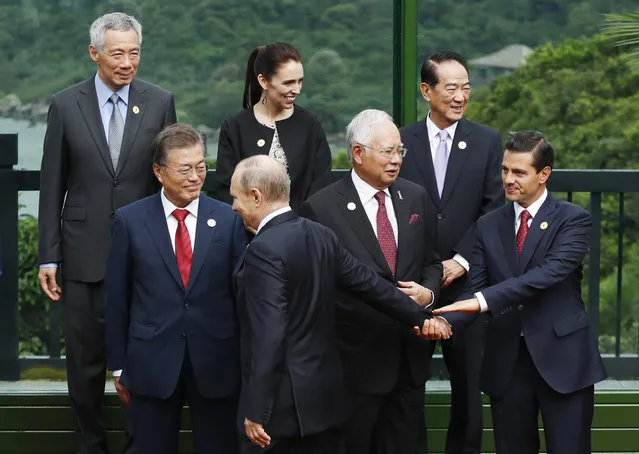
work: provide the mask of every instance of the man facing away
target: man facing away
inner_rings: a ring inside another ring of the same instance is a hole
[[[239,162],[231,181],[233,207],[242,217],[246,226],[257,231],[236,271],[242,352],[242,389],[239,408],[239,418],[253,447],[247,443],[245,453],[262,448],[271,453],[313,454],[318,453],[335,454],[339,448],[338,426],[349,416],[349,397],[344,383],[336,333],[335,306],[338,288],[368,302],[419,333],[431,338],[449,337],[449,326],[441,320],[427,320],[429,313],[342,248],[333,232],[320,224],[298,217],[288,206],[290,182],[284,166],[269,157],[258,155]],[[365,322],[354,328],[353,335],[358,335],[356,329],[367,329]]]
[[[177,454],[182,406],[188,402],[191,413],[197,454],[237,454],[238,440],[235,428],[240,381],[239,335],[231,277],[234,268],[246,248],[246,234],[241,218],[233,212],[229,205],[200,194],[207,172],[203,139],[193,128],[184,124],[175,124],[164,129],[153,142],[153,170],[163,189],[159,193],[122,208],[116,212],[106,278],[107,297],[105,310],[109,369],[114,371],[116,385],[121,401],[130,406],[136,446],[141,454]]]
[[[428,193],[428,226],[443,264],[442,293],[435,305],[442,306],[453,302],[464,288],[476,223],[479,217],[503,205],[504,199],[499,173],[502,152],[499,132],[463,118],[470,95],[470,80],[465,60],[457,53],[445,51],[430,55],[422,64],[420,90],[423,97],[430,105],[430,111],[424,120],[400,129],[402,140],[409,151],[401,168],[401,177],[422,185]],[[485,326],[484,320],[479,319],[461,335],[442,343],[442,353],[450,376],[451,394],[451,412],[446,441],[446,454],[480,454],[483,425],[482,420],[482,402],[478,384],[478,378]],[[425,454],[425,439],[417,454]],[[435,345],[425,360],[429,362]]]
[[[512,202],[478,220],[475,244],[471,255],[469,282],[460,301],[437,310],[457,329],[483,313],[488,315],[485,350],[481,370],[480,387],[490,398],[497,454],[531,454],[539,452],[538,413],[542,417],[548,454],[590,454],[590,437],[594,406],[594,384],[605,378],[605,371],[581,296],[582,265],[588,249],[591,220],[589,213],[576,205],[551,197],[546,188],[554,162],[554,149],[541,133],[534,131],[522,131],[509,134],[502,163],[502,178],[507,199]]]
[[[353,170],[341,180],[317,192],[302,205],[301,214],[332,229],[344,248],[386,280],[395,284],[420,305],[427,307],[434,303],[441,285],[442,267],[426,228],[427,196],[424,187],[397,177],[405,154],[399,131],[388,114],[380,110],[368,109],[356,115],[347,127],[346,139]],[[350,454],[413,454],[424,413],[424,384],[428,375],[429,362],[425,360],[432,348],[432,342],[417,338],[404,326],[362,301],[344,292],[339,292],[337,304],[337,332],[347,385],[354,398],[354,410],[342,430],[346,451]]]
[[[173,96],[170,92],[135,78],[141,55],[142,27],[135,18],[116,12],[100,16],[90,27],[89,55],[97,66],[97,73],[89,79],[55,94],[49,110],[41,170],[39,213],[39,280],[43,290],[52,301],[59,301],[64,287],[64,297],[62,302],[69,394],[82,454],[103,454],[107,452],[106,436],[102,420],[102,408],[105,380],[106,359],[103,311],[105,294],[104,279],[113,217],[116,209],[154,193],[156,186],[151,169],[151,142],[164,127],[176,121]],[[124,452],[131,452],[131,440],[127,437]],[[62,286],[57,285],[56,274],[60,267]]]

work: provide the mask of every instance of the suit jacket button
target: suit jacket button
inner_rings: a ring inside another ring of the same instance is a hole
[[[185,333],[181,333],[180,336],[181,339],[185,339],[186,338],[186,334]]]
[[[113,219],[115,215],[114,211],[111,211],[110,215],[111,219]]]
[[[118,180],[114,180],[113,183],[113,187],[117,187],[119,186],[119,182]]]
[[[444,219],[444,215],[441,213],[437,213],[436,217],[438,221],[439,220],[443,220]]]
[[[522,311],[524,309],[524,305],[523,304],[519,304],[521,305],[517,305],[519,306],[517,307],[519,311]]]
[[[187,311],[190,310],[190,307],[188,303],[184,305],[184,309]]]

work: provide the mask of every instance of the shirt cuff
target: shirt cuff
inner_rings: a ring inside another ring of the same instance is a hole
[[[58,266],[58,264],[56,263],[42,263],[44,264],[40,264],[40,268],[57,268]]]
[[[453,260],[454,260],[460,264],[466,271],[467,272],[469,272],[470,266],[469,262],[461,255],[457,253],[453,258]]]
[[[427,288],[426,288],[431,294],[431,302],[423,308],[427,309],[431,309],[435,302],[435,296],[433,291]]]
[[[120,377],[122,373],[122,369],[118,369],[120,370],[116,370],[112,371],[112,376],[115,377]]]
[[[449,327],[449,328],[453,329],[452,328],[451,324],[443,317],[441,316],[436,316],[436,318],[444,321]]]
[[[483,313],[489,311],[489,308],[485,299],[481,292],[478,292],[473,295],[478,299],[480,306],[480,312]]]

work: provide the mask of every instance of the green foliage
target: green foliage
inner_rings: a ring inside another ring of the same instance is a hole
[[[332,169],[352,169],[352,164],[348,158],[348,154],[346,150],[338,150],[340,151],[333,156]]]
[[[632,14],[606,14],[604,30],[605,35],[609,37],[614,44],[618,46],[630,46],[630,50],[629,57],[635,68],[639,67],[639,12]]]
[[[38,230],[37,219],[29,215],[25,215],[19,220],[18,239],[18,277],[19,299],[18,303],[19,315],[19,355],[48,355],[47,342],[49,334],[49,309],[50,301],[43,293],[38,280],[39,263],[38,258]]]

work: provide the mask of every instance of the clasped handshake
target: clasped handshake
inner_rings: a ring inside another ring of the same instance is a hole
[[[420,338],[428,340],[432,340],[449,339],[452,335],[452,328],[444,319],[432,317],[425,320],[421,329],[417,326],[413,326],[413,332]]]

